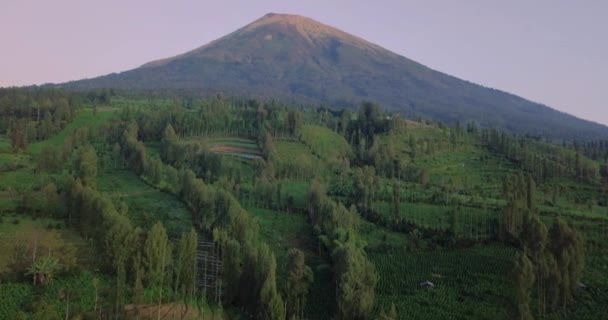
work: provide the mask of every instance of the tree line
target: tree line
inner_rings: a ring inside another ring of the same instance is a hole
[[[71,122],[80,106],[80,100],[78,96],[53,89],[29,88],[0,88],[0,133],[6,134],[10,137],[13,148],[17,150],[24,150],[32,142],[46,139],[54,135]]]

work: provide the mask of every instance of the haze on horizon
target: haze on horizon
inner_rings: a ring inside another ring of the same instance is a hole
[[[105,1],[92,5],[76,0],[60,0],[49,2],[26,0],[4,0],[0,6],[0,33],[3,48],[0,63],[0,86],[15,86],[75,80],[128,70],[150,61],[186,52],[225,35],[271,12],[303,15],[360,37],[442,72],[479,84],[509,92],[585,119],[608,124],[606,108],[608,76],[608,42],[605,35],[608,25],[604,15],[608,10],[608,2],[585,2],[583,6],[573,2],[537,1],[512,1],[508,2],[488,1],[449,2],[445,1],[383,1],[358,3],[342,0],[327,3],[323,1],[230,1],[204,3],[200,1]]]

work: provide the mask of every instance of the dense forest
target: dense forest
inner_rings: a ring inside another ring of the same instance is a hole
[[[517,135],[473,123],[446,124],[419,119],[407,119],[364,101],[357,110],[287,105],[279,102],[218,96],[206,99],[122,95],[104,90],[81,93],[67,93],[50,89],[1,89],[0,100],[0,319],[541,319],[598,319],[608,313],[608,246],[608,143],[604,141],[551,141],[535,135]]]

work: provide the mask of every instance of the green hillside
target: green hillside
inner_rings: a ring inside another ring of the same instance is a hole
[[[524,317],[555,319],[601,319],[608,311],[608,170],[606,141],[565,141],[559,145],[469,123],[449,126],[440,123],[406,120],[387,114],[375,104],[363,103],[355,113],[280,104],[263,104],[256,100],[135,98],[115,95],[102,102],[68,95],[48,105],[49,119],[62,119],[57,127],[47,128],[36,112],[12,113],[0,132],[0,293],[0,319],[97,318],[137,319],[162,314],[164,318],[211,319],[509,319]],[[59,92],[18,92],[31,100],[59,96]],[[71,117],[62,116],[62,99],[74,101]]]

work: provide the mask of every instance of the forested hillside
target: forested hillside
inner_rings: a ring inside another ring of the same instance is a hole
[[[355,110],[310,107],[235,98],[185,99],[113,95],[107,92],[68,94],[58,91],[0,90],[0,292],[0,319],[514,319],[600,319],[608,313],[608,150],[606,141],[563,141],[558,145],[537,137],[518,135],[472,123],[444,123],[402,118],[372,103],[363,103]]]

